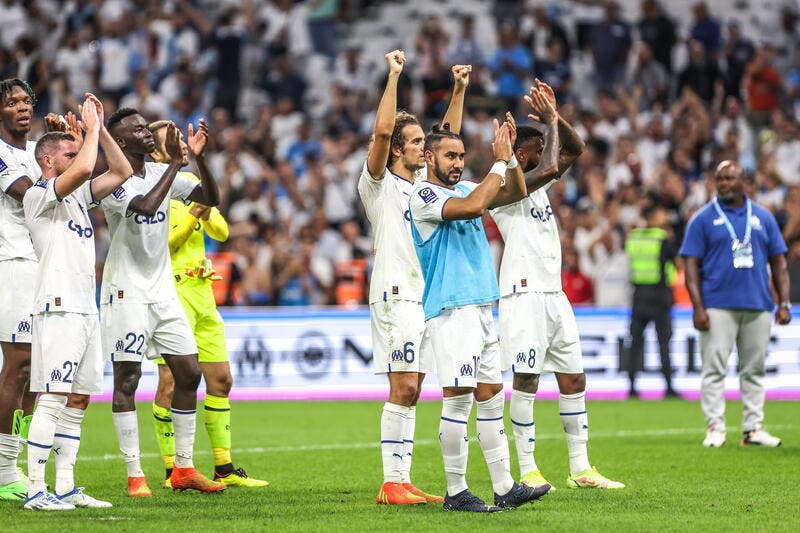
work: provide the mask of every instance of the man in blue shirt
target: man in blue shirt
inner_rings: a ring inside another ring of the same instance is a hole
[[[495,331],[491,303],[500,297],[492,259],[481,218],[486,209],[516,202],[525,197],[525,183],[520,167],[512,156],[512,132],[516,132],[511,114],[507,113],[507,122],[500,126],[495,119],[494,165],[481,184],[460,181],[464,165],[465,150],[462,140],[445,125],[443,129],[436,128],[426,136],[424,150],[428,179],[416,183],[410,199],[412,237],[424,277],[423,307],[426,323],[425,343],[429,343],[436,362],[437,373],[444,395],[440,428],[440,440],[447,483],[446,510],[488,512],[514,507],[539,498],[550,489],[550,485],[533,488],[515,483],[510,473],[509,449],[503,422],[504,399],[498,339]],[[474,397],[477,401],[477,430],[482,451],[492,479],[495,506],[488,505],[469,491],[465,478],[468,452],[467,424]]]
[[[781,440],[763,429],[765,354],[770,335],[770,316],[775,304],[770,289],[770,269],[780,301],[775,317],[776,324],[790,323],[789,280],[785,255],[787,248],[774,217],[768,210],[752,202],[744,193],[744,170],[738,162],[727,160],[718,165],[715,176],[717,196],[697,213],[689,223],[680,253],[686,260],[686,283],[693,306],[693,324],[700,332],[702,367],[702,408],[708,426],[703,445],[707,447],[721,447],[726,440],[724,384],[731,347],[736,343],[739,360],[740,382],[743,407],[743,445],[780,446]]]

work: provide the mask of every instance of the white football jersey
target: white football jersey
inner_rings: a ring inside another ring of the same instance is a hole
[[[371,176],[365,162],[358,183],[359,194],[373,228],[374,238],[374,263],[370,287],[369,304],[388,299],[421,302],[424,286],[424,280],[411,236],[410,223],[409,198],[413,188],[413,184],[393,174],[386,168],[382,179],[376,180]]]
[[[0,261],[19,258],[24,259],[36,260],[36,256],[28,230],[25,224],[25,216],[22,204],[6,193],[16,181],[23,177],[27,177],[34,183],[41,177],[41,170],[34,157],[36,142],[32,141],[27,142],[26,151],[11,145],[0,139],[0,199]]]
[[[505,242],[499,277],[500,296],[521,292],[557,292],[562,290],[561,277],[561,247],[556,219],[547,194],[549,184],[531,193],[521,201],[489,210]]]
[[[59,311],[86,314],[96,314],[95,250],[92,224],[87,211],[97,205],[92,195],[90,182],[85,183],[63,199],[59,199],[54,188],[57,178],[49,179],[41,178],[26,193],[23,199],[25,217],[39,262],[35,283],[34,314]]]
[[[157,303],[176,297],[172,275],[168,244],[169,222],[169,203],[171,198],[185,201],[199,184],[179,174],[175,178],[170,191],[165,197],[152,218],[129,211],[129,204],[134,198],[145,195],[155,186],[169,165],[159,163],[147,162],[144,169],[144,177],[134,175],[101,202],[109,227],[111,242],[105,264],[100,299],[101,304],[119,300],[126,302],[145,303]]]

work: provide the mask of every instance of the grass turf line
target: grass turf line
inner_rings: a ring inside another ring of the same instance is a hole
[[[132,500],[126,496],[125,468],[118,451],[108,403],[90,406],[83,428],[81,452],[75,470],[76,482],[92,495],[113,502],[115,508],[55,513],[22,511],[20,502],[0,502],[0,514],[14,531],[82,531],[161,532],[173,530],[276,531],[463,531],[469,528],[500,530],[522,527],[553,531],[796,531],[800,528],[795,481],[800,450],[800,425],[797,402],[772,402],[766,408],[768,427],[785,441],[780,449],[740,448],[741,404],[728,402],[729,437],[723,449],[706,449],[701,446],[704,430],[698,402],[671,401],[657,402],[589,402],[590,460],[602,473],[629,485],[622,491],[587,491],[566,489],[567,455],[556,402],[536,402],[537,462],[546,477],[559,489],[533,505],[491,516],[443,512],[439,505],[404,507],[378,506],[373,502],[382,478],[378,440],[381,402],[235,403],[232,413],[234,460],[254,477],[270,480],[271,486],[261,489],[229,489],[223,494],[174,493],[159,487],[164,472],[153,433],[150,404],[139,404],[143,465],[155,497]],[[437,436],[440,403],[430,402],[419,405],[412,480],[423,490],[443,494],[444,476]],[[490,502],[493,492],[477,441],[471,439],[468,482],[474,493]],[[208,476],[214,468],[203,423],[199,414],[195,465]],[[511,428],[507,420],[513,473],[518,475]],[[54,483],[50,463],[47,482]],[[469,428],[470,437],[475,435],[474,421]]]

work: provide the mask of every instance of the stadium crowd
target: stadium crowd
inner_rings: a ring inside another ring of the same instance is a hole
[[[800,301],[800,63],[797,1],[791,0],[752,0],[754,19],[740,20],[737,11],[714,9],[726,2],[695,2],[679,19],[672,19],[657,0],[617,2],[603,0],[451,2],[446,15],[428,13],[422,1],[402,4],[416,27],[393,27],[385,15],[390,3],[377,0],[161,0],[0,0],[0,78],[26,78],[37,95],[36,115],[76,108],[87,90],[100,95],[107,110],[134,106],[149,120],[172,119],[185,134],[188,124],[207,116],[209,127],[207,158],[221,190],[220,210],[230,223],[230,239],[225,244],[207,243],[226,279],[219,285],[218,302],[235,305],[365,304],[373,240],[355,191],[385,74],[381,53],[373,56],[358,31],[369,19],[398,44],[410,54],[400,82],[398,102],[429,124],[442,116],[449,100],[451,64],[473,65],[462,130],[468,154],[464,178],[483,176],[491,162],[492,118],[510,109],[526,120],[520,97],[537,76],[556,90],[560,114],[576,127],[588,147],[572,168],[550,191],[551,205],[561,225],[564,289],[573,304],[630,305],[630,283],[624,242],[631,229],[643,224],[642,208],[651,201],[666,206],[675,237],[680,241],[687,221],[714,191],[710,177],[719,160],[738,159],[752,179],[750,194],[777,216],[788,246],[793,301]],[[94,210],[99,282],[108,241],[101,210]],[[487,227],[498,261],[503,248],[499,233],[487,217]],[[32,140],[44,130],[38,119]]]

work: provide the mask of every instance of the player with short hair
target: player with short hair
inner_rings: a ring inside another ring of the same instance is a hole
[[[421,352],[421,342],[425,326],[422,306],[423,276],[411,240],[408,211],[408,198],[415,182],[415,174],[424,167],[423,149],[424,133],[416,116],[397,109],[397,86],[405,61],[404,51],[395,50],[385,55],[389,71],[385,88],[378,109],[368,156],[359,179],[358,191],[375,236],[373,269],[369,298],[373,345],[373,368],[375,373],[386,373],[391,389],[381,415],[381,444],[384,480],[375,501],[380,504],[417,504],[443,501],[443,497],[428,494],[412,485],[410,477],[416,419],[416,407],[424,375],[433,370],[431,355]],[[471,66],[458,64],[452,68],[455,84],[445,120],[452,122],[456,131],[460,129],[465,91]]]
[[[534,460],[535,430],[533,405],[541,372],[554,372],[559,388],[559,412],[566,435],[570,470],[567,482],[571,488],[623,488],[624,484],[604,478],[587,460],[588,422],[585,403],[585,381],[579,337],[574,313],[561,287],[561,247],[556,220],[547,195],[548,187],[565,172],[582,151],[583,143],[571,127],[557,113],[554,93],[549,86],[536,80],[537,84],[525,98],[535,111],[532,117],[546,128],[545,135],[532,126],[518,126],[514,149],[516,158],[526,174],[526,196],[520,201],[490,211],[505,241],[505,247],[499,275],[500,298],[499,309],[503,369],[514,373],[510,411],[521,474],[521,483],[532,487],[549,486]]]
[[[425,342],[434,354],[437,373],[444,395],[439,433],[447,484],[444,508],[452,511],[493,512],[515,507],[541,497],[550,487],[531,488],[515,483],[510,472],[509,449],[503,422],[504,398],[497,337],[492,314],[492,302],[498,299],[498,289],[491,254],[481,218],[486,209],[519,201],[525,194],[524,177],[512,155],[513,117],[508,113],[502,127],[494,120],[495,140],[492,146],[496,160],[489,173],[480,184],[461,181],[466,149],[460,137],[444,128],[436,128],[425,137],[424,155],[427,166],[427,180],[416,184],[410,199],[411,229],[415,247],[423,271],[425,283],[423,302],[426,324]],[[477,400],[477,428],[480,445],[489,470],[494,492],[494,506],[490,506],[469,491],[465,478],[468,453],[467,423],[472,409],[473,399]]]
[[[89,93],[81,108],[82,125],[87,134],[84,140],[74,116],[70,113],[71,133],[56,131],[45,134],[36,144],[35,155],[43,176],[24,194],[23,205],[28,229],[39,260],[35,283],[30,390],[41,394],[30,424],[28,439],[28,470],[30,481],[24,508],[35,510],[71,510],[77,507],[106,508],[112,504],[91,497],[75,486],[73,472],[81,438],[81,424],[91,395],[103,392],[103,364],[96,301],[94,230],[87,211],[124,182],[133,173],[130,165],[103,125],[103,108],[99,100]],[[98,179],[90,180],[98,155],[98,141],[104,149],[110,170]],[[56,478],[54,494],[49,493],[45,481],[45,467],[52,449],[54,453]]]
[[[222,318],[217,309],[211,282],[222,278],[215,274],[210,260],[206,258],[204,235],[223,243],[228,237],[228,224],[217,208],[195,203],[188,205],[178,200],[170,200],[169,248],[172,261],[172,272],[178,297],[185,311],[197,343],[199,364],[206,384],[206,394],[204,402],[204,417],[215,460],[214,479],[230,486],[257,487],[267,486],[268,482],[248,477],[243,468],[234,468],[231,458],[230,402],[228,398],[232,384],[232,380]],[[166,467],[165,488],[171,488],[170,477],[173,469],[175,456],[174,425],[169,407],[174,387],[174,379],[165,361],[157,358],[159,375],[158,388],[152,406],[157,439]],[[171,164],[171,158],[165,148],[166,132],[169,121],[161,120],[148,125],[156,141],[155,150],[150,156],[158,163]],[[181,145],[184,165],[188,164],[188,150],[181,134]],[[198,181],[192,172],[180,172],[181,176]]]
[[[184,159],[177,129],[172,123],[167,126],[165,149],[171,159],[170,165],[144,161],[155,148],[155,141],[145,119],[135,109],[123,108],[116,111],[108,120],[108,129],[132,166],[134,174],[130,179],[102,201],[111,236],[101,289],[101,318],[104,355],[113,362],[114,386],[112,409],[114,422],[128,474],[128,494],[133,497],[152,496],[141,467],[138,428],[134,396],[141,374],[141,358],[164,357],[176,381],[171,406],[175,435],[175,467],[171,475],[171,487],[176,490],[192,489],[207,492],[224,490],[225,484],[208,480],[194,468],[192,458],[195,434],[197,390],[201,377],[194,336],[174,288],[168,251],[169,199],[173,198],[215,206],[219,201],[218,189],[202,158],[207,139],[207,127],[202,120],[197,132],[189,125],[188,148],[200,167],[200,183],[178,175]]]
[[[26,140],[31,128],[35,96],[28,82],[16,78],[0,81],[0,191],[0,277],[3,281],[0,285],[0,348],[3,358],[0,373],[0,500],[24,500],[28,487],[28,481],[18,468],[17,460],[23,448],[20,434],[26,431],[22,426],[29,423],[36,395],[28,391],[31,351],[31,321],[37,259],[24,219],[22,200],[25,193],[39,177],[41,172],[34,155],[35,142]]]

